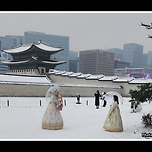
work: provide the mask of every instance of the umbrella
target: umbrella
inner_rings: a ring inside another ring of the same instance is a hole
[[[111,92],[108,92],[106,93],[107,99],[108,102],[111,103],[113,102],[113,96],[116,95],[118,96],[118,99],[119,103],[123,104],[123,98],[119,93],[110,91]]]
[[[60,87],[57,85],[54,86],[49,88],[46,94],[46,101],[49,102],[50,102],[51,97],[52,95],[55,91],[59,91]]]

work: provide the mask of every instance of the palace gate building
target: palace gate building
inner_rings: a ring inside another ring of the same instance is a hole
[[[50,69],[54,69],[57,65],[62,64],[67,62],[65,61],[58,60],[54,58],[51,58],[51,54],[52,55],[64,49],[61,47],[54,47],[45,43],[41,41],[38,41],[40,42],[25,45],[21,45],[21,46],[10,49],[2,50],[4,52],[12,55],[13,59],[14,60],[6,61],[0,61],[3,63],[8,65],[10,69],[8,72],[10,73],[19,74],[46,74],[49,70]]]

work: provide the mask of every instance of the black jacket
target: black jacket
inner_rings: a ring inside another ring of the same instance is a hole
[[[99,98],[102,96],[98,93],[96,93],[94,94],[95,98],[95,105],[98,106],[99,106],[100,102],[99,103]]]

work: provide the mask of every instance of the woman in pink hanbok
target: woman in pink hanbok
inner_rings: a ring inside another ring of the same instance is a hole
[[[61,115],[60,112],[62,109],[63,104],[62,103],[62,96],[59,95],[59,89],[61,89],[57,86],[53,87],[51,87],[47,92],[46,97],[48,101],[49,99],[49,105],[48,105],[43,117],[42,122],[42,128],[45,129],[55,130],[63,128],[63,120]]]
[[[123,126],[121,117],[120,112],[119,105],[118,96],[114,95],[113,98],[114,101],[112,105],[109,106],[111,106],[108,114],[105,121],[103,128],[107,130],[107,131],[116,132],[122,132],[123,130]]]

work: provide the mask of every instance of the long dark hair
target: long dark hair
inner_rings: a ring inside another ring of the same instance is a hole
[[[112,97],[114,98],[114,102],[118,102],[116,103],[119,104],[118,97],[119,96],[115,95]]]
[[[95,91],[98,93],[96,94],[100,94],[99,90]]]

